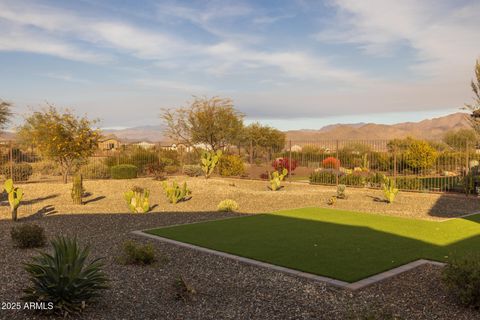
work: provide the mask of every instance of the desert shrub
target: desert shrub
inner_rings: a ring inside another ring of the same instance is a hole
[[[238,156],[234,155],[224,155],[219,159],[218,170],[219,174],[223,176],[238,176],[242,175],[245,171],[245,168],[243,160]]]
[[[238,210],[239,207],[237,202],[231,199],[225,199],[220,202],[217,207],[217,210],[221,212],[232,212]]]
[[[164,169],[166,173],[171,175],[177,173],[179,171],[179,167],[175,165],[166,165]]]
[[[125,241],[123,245],[123,256],[121,260],[125,264],[147,265],[151,264],[156,261],[154,248],[151,243],[144,245],[139,244],[133,241]]]
[[[45,244],[46,240],[45,234],[43,228],[35,224],[23,224],[21,225],[15,226],[11,228],[11,237],[14,243],[20,248],[30,248],[41,247]]]
[[[352,173],[354,174],[350,174],[339,176],[339,183],[351,186],[355,186],[357,187],[366,185],[367,175],[363,175],[359,173]]]
[[[179,276],[175,281],[174,283],[175,295],[176,300],[182,300],[186,302],[190,300],[195,300],[195,296],[197,292],[193,286],[188,283],[187,282],[183,276]]]
[[[171,186],[168,185],[167,182],[163,182],[163,188],[165,192],[167,198],[170,203],[176,204],[176,203],[190,199],[191,192],[188,188],[186,183],[185,181],[181,187],[176,181],[173,181]]]
[[[191,177],[197,177],[203,175],[203,171],[200,165],[184,165],[183,168],[183,173]]]
[[[61,170],[58,165],[54,162],[50,161],[41,161],[37,162],[29,163],[32,167],[33,172],[38,174],[50,176],[61,176],[62,174]]]
[[[340,160],[334,157],[326,157],[322,162],[322,166],[325,168],[335,169],[339,169],[340,167]]]
[[[276,171],[281,172],[283,171],[283,169],[291,170],[291,172],[292,172],[296,169],[297,165],[297,161],[294,159],[293,158],[290,165],[290,163],[289,158],[285,157],[281,158],[278,158],[273,161],[272,165]],[[291,169],[290,168],[291,165]]]
[[[397,177],[396,180],[396,185],[398,189],[403,190],[421,190],[423,189],[422,180],[416,177]]]
[[[1,175],[2,173],[5,177],[10,178],[10,177],[15,181],[27,181],[33,173],[33,169],[31,165],[28,163],[14,163],[13,166],[13,171],[11,169],[9,164],[4,165],[0,167]],[[11,172],[13,172],[14,173],[12,175]]]
[[[39,256],[34,257],[32,262],[25,265],[25,269],[29,275],[31,283],[29,287],[24,290],[25,295],[22,300],[32,302],[38,302],[53,303],[54,311],[66,315],[82,311],[87,303],[99,296],[99,291],[108,288],[108,279],[106,274],[102,270],[104,265],[100,259],[95,259],[87,263],[89,255],[89,247],[80,248],[76,239],[62,237],[58,237],[51,241],[53,248],[53,254],[41,252]]]
[[[102,163],[98,162],[92,162],[82,167],[81,167],[80,171],[79,171],[83,178],[88,179],[106,179],[110,178],[110,168],[106,165]]]
[[[480,308],[480,257],[477,253],[472,255],[468,255],[461,257],[456,257],[452,258],[443,271],[442,278],[443,282],[454,299],[456,299],[460,304],[477,308]]]
[[[335,184],[336,182],[336,176],[338,173],[340,179],[342,175],[343,177],[343,173],[333,169],[327,169],[315,172],[311,173],[309,180],[311,184]]]
[[[130,179],[135,178],[137,177],[138,169],[136,166],[128,164],[120,164],[122,165],[117,165],[110,168],[110,172],[111,178],[116,179]]]
[[[153,163],[145,165],[144,169],[144,173],[148,175],[148,176],[152,176],[156,179],[159,180],[163,180],[164,178],[164,172],[165,166],[161,161],[158,163]]]
[[[404,155],[405,156],[404,160],[409,167],[415,171],[423,170],[431,168],[434,164],[438,156],[437,152],[427,141],[418,140],[411,143],[408,147]]]

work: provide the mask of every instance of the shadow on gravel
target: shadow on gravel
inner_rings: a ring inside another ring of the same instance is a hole
[[[480,213],[480,198],[472,195],[468,196],[460,194],[442,194],[436,202],[429,211],[429,215],[435,217],[446,218],[450,218],[461,217],[467,215],[471,215],[476,213]]]

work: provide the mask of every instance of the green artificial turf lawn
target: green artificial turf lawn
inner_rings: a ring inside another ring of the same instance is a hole
[[[462,219],[454,219],[442,222],[437,222],[319,208],[304,208],[293,210],[283,211],[272,214],[265,214],[163,228],[147,231],[151,234],[282,266],[349,282],[353,282],[421,258],[442,261],[447,261],[449,256],[466,254],[480,249],[480,216],[477,215]]]

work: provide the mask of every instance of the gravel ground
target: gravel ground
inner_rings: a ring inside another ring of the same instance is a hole
[[[359,291],[353,292],[332,287],[322,283],[304,279],[241,263],[225,258],[132,235],[129,231],[167,225],[228,217],[233,214],[207,213],[154,213],[142,215],[124,214],[56,215],[34,219],[35,223],[44,226],[49,238],[59,233],[78,236],[82,244],[91,244],[93,256],[106,258],[106,269],[112,281],[110,290],[98,301],[90,305],[83,314],[74,318],[87,319],[474,319],[480,317],[480,313],[457,306],[446,297],[446,293],[440,282],[440,271],[438,267],[424,266]],[[21,250],[13,247],[9,234],[12,221],[0,221],[0,282],[0,302],[19,301],[22,291],[28,282],[21,265],[36,253],[34,249]],[[127,239],[153,243],[160,261],[150,266],[125,266],[118,262],[122,244]],[[181,275],[198,292],[191,301],[175,300],[174,280]],[[0,310],[0,319],[47,319],[29,311],[10,311]]]
[[[71,205],[69,195],[70,185],[41,183],[24,185],[27,203],[20,212],[21,221],[34,222],[44,227],[49,238],[59,234],[76,235],[83,244],[91,244],[93,257],[105,257],[106,270],[112,281],[110,290],[78,317],[82,319],[471,319],[480,318],[480,313],[456,305],[449,300],[440,281],[440,268],[431,266],[424,266],[356,292],[335,288],[319,282],[303,279],[224,258],[132,235],[130,231],[167,225],[222,218],[237,215],[213,212],[221,199],[230,198],[237,200],[243,213],[255,213],[280,209],[310,206],[326,206],[325,201],[335,193],[335,188],[285,182],[286,187],[278,192],[265,191],[265,182],[223,179],[212,179],[206,182],[199,178],[189,178],[188,183],[193,191],[193,199],[175,206],[165,202],[159,182],[148,179],[138,179],[134,181],[85,181],[85,188],[91,194],[86,200],[90,202],[82,206]],[[395,204],[389,205],[372,199],[381,196],[381,191],[349,188],[347,200],[338,201],[336,207],[404,216],[412,216],[429,219],[438,219],[479,210],[478,199],[427,194],[400,193]],[[0,227],[0,302],[17,302],[29,281],[21,265],[37,253],[33,249],[21,250],[13,246],[9,232],[12,225],[5,202],[3,202]],[[153,243],[160,261],[151,266],[125,266],[118,262],[123,242],[128,239]],[[135,184],[152,189],[152,203],[157,205],[150,214],[127,214],[121,193]],[[198,292],[191,301],[176,300],[174,282],[181,275]],[[29,311],[14,311],[0,310],[0,319],[47,319]]]
[[[241,213],[258,213],[284,209],[312,206],[328,207],[327,200],[336,193],[336,187],[310,185],[305,183],[285,182],[285,187],[277,192],[267,190],[267,182],[236,179],[228,179],[214,178],[207,180],[200,178],[176,177],[179,182],[187,181],[189,188],[193,191],[192,200],[175,205],[168,203],[161,187],[161,182],[146,178],[131,180],[108,180],[84,181],[84,187],[90,195],[85,198],[87,205],[73,205],[70,196],[71,184],[53,183],[33,183],[21,185],[25,192],[25,200],[19,210],[19,217],[45,213],[124,213],[128,211],[123,198],[123,192],[136,185],[150,189],[153,212],[214,212],[218,203],[227,198],[235,199],[239,204]],[[347,200],[338,200],[334,208],[436,220],[480,211],[480,202],[478,198],[453,195],[400,192],[394,203],[390,204],[380,201],[383,191],[359,188],[347,188]],[[0,209],[0,219],[10,219],[8,203],[4,200]]]

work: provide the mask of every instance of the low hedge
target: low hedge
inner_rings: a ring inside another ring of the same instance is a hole
[[[110,175],[112,179],[129,179],[136,178],[138,173],[138,167],[134,165],[126,164],[122,164],[120,165],[112,166],[110,169]]]
[[[102,163],[89,163],[80,169],[80,173],[84,179],[108,179],[110,176],[110,168],[104,164]]]
[[[7,179],[8,178],[12,177],[13,181],[27,181],[33,173],[33,169],[31,165],[27,163],[14,163],[13,166],[13,174],[11,174],[11,171],[10,164],[6,164],[1,167],[0,168],[0,173],[4,175]]]

